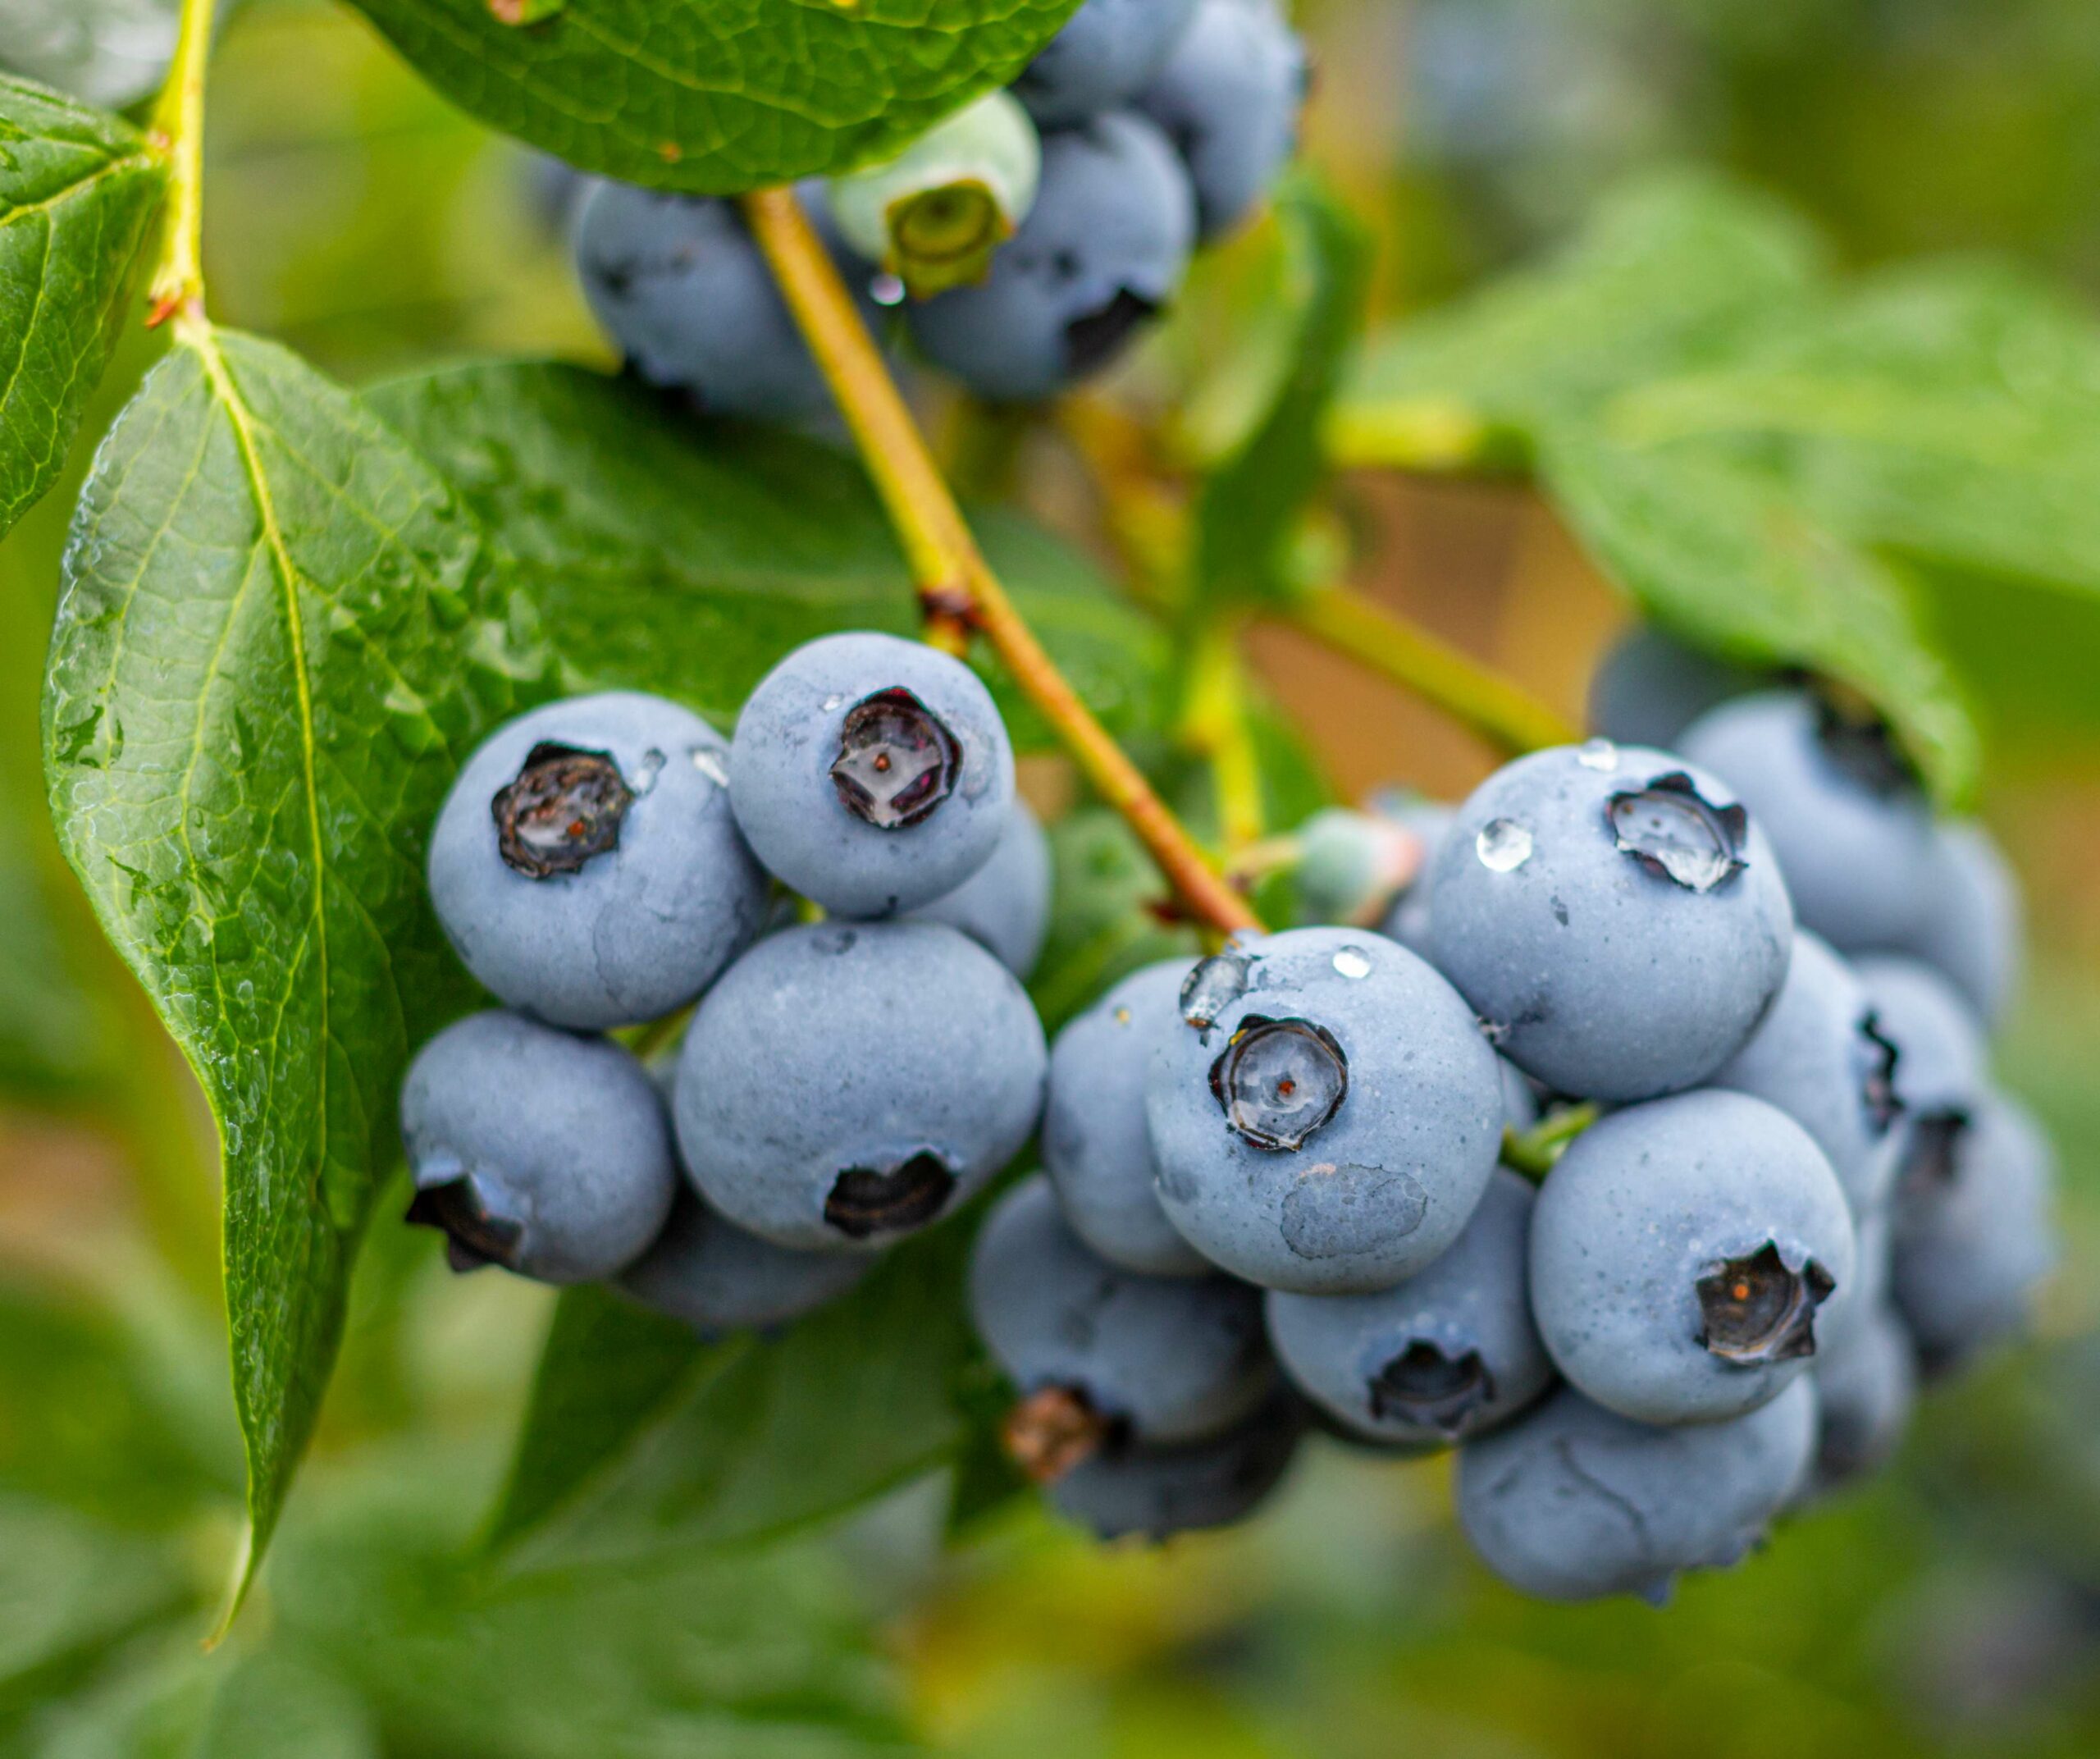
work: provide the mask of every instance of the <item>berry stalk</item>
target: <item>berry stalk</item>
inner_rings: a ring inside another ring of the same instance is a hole
[[[1520,756],[1534,751],[1580,742],[1580,732],[1504,675],[1477,662],[1395,612],[1345,587],[1315,588],[1294,598],[1277,613],[1282,621],[1408,690],[1460,722],[1505,756]]]
[[[749,223],[779,283],[783,295],[831,389],[902,543],[935,642],[952,651],[969,631],[983,636],[1059,738],[1095,791],[1131,825],[1191,917],[1222,934],[1260,929],[1253,913],[1209,863],[1184,828],[1085,706],[1035,637],[987,564],[837,272],[789,190],[776,189],[752,193],[743,199]]]

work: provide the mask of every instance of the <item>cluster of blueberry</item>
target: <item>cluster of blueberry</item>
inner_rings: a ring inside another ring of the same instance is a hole
[[[1455,1446],[1460,1524],[1493,1570],[1547,1598],[1664,1593],[1680,1572],[1732,1563],[1783,1512],[1882,1463],[1902,1433],[1917,1383],[2015,1331],[2052,1255],[2048,1143],[1987,1075],[1984,1025],[2002,1006],[2018,957],[2016,905],[2002,862],[1974,827],[1938,823],[1883,733],[1801,688],[1754,691],[1683,722],[1667,700],[1698,677],[1689,660],[1659,693],[1609,669],[1600,694],[1607,722],[1671,718],[1660,747],[1602,737],[1513,762],[1454,810],[1416,800],[1320,816],[1298,836],[1302,926],[1137,972],[1064,1030],[1052,1048],[1041,1154],[1047,1172],[1005,1198],[978,1241],[971,1295],[979,1329],[1021,1391],[1008,1442],[1067,1512],[1103,1533],[1164,1533],[1239,1519],[1275,1485],[1308,1425],[1397,1457]]]
[[[1194,249],[1233,229],[1253,208],[1292,149],[1305,80],[1304,53],[1272,0],[1088,0],[1007,92],[994,92],[943,122],[893,162],[801,188],[801,198],[879,336],[898,314],[915,354],[993,401],[1043,400],[1107,365],[1180,289]],[[800,419],[825,407],[824,385],[734,203],[599,182],[582,201],[573,245],[587,299],[634,369],[652,383],[686,391],[711,412],[772,421]]]
[[[500,727],[465,764],[435,825],[427,867],[436,911],[464,964],[506,1007],[459,1020],[426,1045],[405,1078],[400,1117],[416,1192],[409,1218],[443,1228],[455,1268],[493,1263],[555,1284],[607,1280],[707,1332],[781,1324],[845,1291],[884,1245],[950,1212],[1012,1160],[1037,1128],[1048,1062],[1043,1030],[1019,980],[1039,951],[1049,905],[1049,855],[1040,829],[1016,796],[1011,747],[992,698],[966,667],[929,647],[876,633],[827,637],[792,652],[756,688],[728,742],[688,710],[654,696],[616,692],[555,701]],[[693,1009],[675,1054],[654,1070],[610,1033],[676,1019]],[[774,880],[811,905],[812,922],[775,901]]]

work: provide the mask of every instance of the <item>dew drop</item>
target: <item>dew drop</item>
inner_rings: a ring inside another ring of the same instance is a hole
[[[1248,974],[1248,960],[1235,953],[1220,953],[1196,964],[1184,981],[1180,995],[1180,1009],[1185,1021],[1201,1032],[1208,1031],[1222,1012],[1245,992]]]
[[[727,789],[729,784],[728,774],[719,754],[710,747],[701,747],[692,748],[690,759],[693,767],[718,786]]]
[[[635,778],[631,785],[633,793],[637,797],[647,794],[652,790],[667,761],[664,752],[651,747],[643,752],[637,764]]]
[[[1334,956],[1331,963],[1335,971],[1343,977],[1351,980],[1363,980],[1370,975],[1372,968],[1371,962],[1361,949],[1350,947],[1339,950]]]
[[[1608,738],[1596,738],[1587,741],[1577,749],[1577,761],[1585,768],[1599,773],[1609,774],[1615,772],[1619,766],[1619,752],[1617,745]]]
[[[892,308],[902,304],[906,297],[908,290],[902,278],[895,275],[885,272],[875,275],[870,281],[868,290],[870,299],[879,305]]]
[[[1534,839],[1530,829],[1510,819],[1495,819],[1482,827],[1476,839],[1477,855],[1481,864],[1496,873],[1509,873],[1522,866],[1534,853]]]

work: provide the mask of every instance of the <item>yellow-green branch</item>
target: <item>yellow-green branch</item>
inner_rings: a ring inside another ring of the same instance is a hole
[[[202,150],[206,68],[212,37],[214,0],[184,0],[176,53],[149,127],[149,138],[168,160],[171,175],[160,254],[148,290],[148,327],[157,327],[176,315],[201,315],[205,293],[201,258],[202,203]]]
[[[749,222],[853,436],[904,550],[932,633],[952,648],[966,631],[983,635],[1022,691],[1053,729],[1088,782],[1139,837],[1191,919],[1226,935],[1261,926],[1244,900],[1227,885],[1125,754],[1093,717],[1019,615],[980,551],[827,252],[790,190],[770,189],[744,198]]]
[[[1323,587],[1303,593],[1276,614],[1281,620],[1399,685],[1450,715],[1506,755],[1513,756],[1579,740],[1580,732],[1504,675],[1477,661],[1387,608],[1344,587]]]

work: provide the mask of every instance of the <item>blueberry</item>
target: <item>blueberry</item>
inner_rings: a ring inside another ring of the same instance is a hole
[[[2059,1255],[2052,1212],[2056,1173],[2053,1150],[2044,1132],[2023,1107],[2003,1094],[1990,1094],[1979,1100],[1950,1154],[1913,1168],[1892,1199],[1891,1282],[1893,1297],[1928,1373],[1942,1373],[2018,1333],[2026,1323],[2034,1295]]]
[[[1135,98],[1136,106],[1160,125],[1187,164],[1196,198],[1200,239],[1212,240],[1240,223],[1269,188],[1294,148],[1308,83],[1304,48],[1272,0],[1199,0],[1194,17],[1159,73]]]
[[[1819,1409],[1819,1443],[1810,1494],[1820,1496],[1880,1469],[1894,1454],[1909,1426],[1915,1400],[1918,1373],[1915,1348],[1902,1323],[1884,1304],[1865,1309],[1856,1323],[1822,1355],[1813,1372]]]
[[[1778,1107],[1804,1127],[1823,1150],[1857,1216],[1871,1211],[1886,1195],[1904,1139],[1897,1090],[1896,1044],[1882,1030],[1875,1008],[1859,979],[1819,936],[1799,931],[1785,983],[1768,1014],[1743,1049],[1711,1078],[1714,1085],[1753,1095]]]
[[[2018,882],[1997,843],[1980,825],[1951,822],[1937,827],[1929,904],[1922,921],[1902,948],[1942,971],[1986,1025],[1996,1025],[2020,985],[2023,949],[2023,909]]]
[[[665,1229],[649,1250],[618,1279],[620,1288],[641,1304],[681,1320],[706,1337],[743,1329],[769,1330],[786,1324],[842,1296],[873,1268],[874,1259],[838,1253],[790,1250],[747,1232],[713,1212],[688,1190],[681,1192]]]
[[[1048,838],[1033,812],[1016,797],[988,860],[958,887],[908,913],[911,919],[943,923],[972,936],[1024,981],[1030,975],[1040,954],[1048,931],[1052,898],[1052,860]]]
[[[1325,1297],[1271,1291],[1266,1301],[1270,1336],[1285,1370],[1307,1396],[1349,1427],[1380,1441],[1413,1443],[1449,1442],[1504,1423],[1541,1396],[1554,1374],[1532,1320],[1527,1294],[1527,1238],[1535,1194],[1527,1181],[1498,1169],[1469,1222],[1449,1250],[1408,1280],[1382,1293]]]
[[[1387,1287],[1424,1268],[1453,1244],[1480,1199],[1498,1158],[1504,1103],[1496,1062],[1465,1003],[1427,963],[1369,930],[1304,929],[1246,941],[1195,967],[1181,992],[1181,1021],[1154,1047],[1147,1081],[1147,1117],[1162,1204],[1176,1228],[1212,1262],[1257,1284],[1303,1293],[1360,1293]]]
[[[1661,752],[1600,742],[1534,753],[1498,771],[1466,802],[1440,848],[1431,877],[1431,931],[1435,962],[1479,1012],[1503,1054],[1555,1090],[1586,1098],[1633,1101],[1691,1086],[1709,1076],[1746,1043],[1784,980],[1793,930],[1787,893],[1770,847],[1725,785]]]
[[[1180,989],[1191,967],[1187,959],[1171,959],[1144,967],[1115,985],[1095,1005],[1066,1024],[1052,1044],[1042,1136],[1043,1160],[1069,1225],[1097,1254],[1121,1268],[1152,1275],[1187,1276],[1206,1273],[1212,1267],[1169,1222],[1154,1187],[1154,1162],[1145,1118],[1145,1080],[1153,1046],[1178,1025]]]
[[[1937,971],[1912,958],[1869,955],[1856,961],[1855,969],[1875,1010],[1878,1031],[1895,1048],[1894,1085],[1902,1108],[1895,1177],[1901,1184],[1930,1183],[1941,1176],[1987,1089],[1986,1050],[1980,1026],[1957,993]]]
[[[1550,1601],[1577,1601],[1632,1593],[1659,1603],[1684,1570],[1731,1566],[1752,1547],[1806,1478],[1815,1446],[1816,1408],[1812,1383],[1804,1379],[1761,1408],[1726,1421],[1670,1428],[1646,1426],[1612,1414],[1568,1387],[1515,1423],[1461,1448],[1454,1483],[1460,1527],[1489,1569],[1520,1591]]]
[[[1034,207],[1013,239],[999,249],[984,284],[953,289],[908,308],[906,322],[922,354],[982,397],[996,402],[1043,400],[1107,367],[1121,354],[1145,320],[1166,306],[1180,288],[1194,242],[1194,204],[1185,172],[1154,124],[1133,113],[1113,112],[1044,137],[1041,185]]]
[[[1306,1426],[1302,1405],[1285,1391],[1279,1388],[1260,1409],[1221,1436],[1178,1446],[1095,1452],[1050,1486],[1049,1499],[1061,1515],[1105,1541],[1138,1536],[1160,1543],[1180,1533],[1228,1526],[1247,1518],[1276,1490],[1294,1456]]]
[[[1053,1479],[1071,1464],[1071,1454],[1179,1443],[1217,1436],[1255,1410],[1276,1381],[1256,1292],[1224,1277],[1166,1279],[1122,1272],[1095,1256],[1065,1223],[1048,1180],[1038,1176],[1007,1193],[988,1217],[973,1248],[969,1280],[970,1312],[988,1350],[1014,1382],[1023,1400],[1008,1425],[1008,1439],[1023,1463],[1040,1476]]]
[[[1801,1373],[1817,1348],[1818,1309],[1851,1285],[1856,1239],[1843,1193],[1822,1153],[1801,1126],[1775,1108],[1744,1094],[1706,1089],[1607,1115],[1572,1143],[1544,1183],[1532,1220],[1529,1257],[1533,1315],[1559,1370],[1589,1398],[1623,1416],[1646,1423],[1710,1422],[1734,1416],[1770,1400]]]
[[[950,893],[987,865],[1005,831],[1014,800],[1013,754],[1002,723],[985,687],[960,662],[924,645],[883,634],[862,633],[827,636],[793,651],[758,684],[738,718],[728,765],[737,820],[758,860],[786,885],[838,915],[870,918],[918,908]]]
[[[471,756],[449,794],[432,832],[427,870],[432,900],[446,934],[473,975],[505,1003],[563,1026],[604,1028],[654,1020],[687,1004],[758,934],[766,906],[767,881],[740,836],[726,793],[728,746],[706,723],[678,705],[641,693],[611,692],[548,703],[502,726]]]
[[[1711,710],[1732,699],[1752,693],[1769,681],[1759,674],[1689,646],[1653,625],[1637,625],[1609,651],[1591,677],[1587,720],[1594,733],[1623,744],[1672,749],[1685,730]]]
[[[574,209],[573,249],[584,293],[594,314],[638,375],[651,385],[685,390],[709,413],[782,422],[819,413],[830,406],[827,387],[734,201],[682,194],[597,180]],[[865,290],[873,273],[830,236],[830,223],[814,185],[802,194],[804,206],[824,235],[851,286]],[[862,291],[863,317],[879,323],[880,309]]]
[[[1192,19],[1196,0],[1086,0],[1015,82],[1013,89],[1038,121],[1049,126],[1076,123],[1123,103],[1159,71]]]
[[[413,1060],[404,1083],[399,1111],[406,1155],[416,1190],[408,1219],[445,1230],[455,1271],[493,1263],[547,1282],[567,1284],[609,1277],[642,1253],[665,1224],[677,1184],[670,1140],[656,1090],[637,1061],[615,1044],[558,1030],[507,1012],[487,1012],[456,1021],[431,1040]]]
[[[1033,206],[1039,178],[1041,155],[1037,130],[1026,112],[1007,92],[993,91],[945,117],[893,158],[836,176],[829,185],[829,209],[843,239],[862,256],[901,277],[914,298],[983,280],[996,247],[1011,235]]]
[[[973,1194],[1011,1160],[1033,1132],[1040,1108],[1047,1054],[1039,1021],[1013,975],[969,939],[939,924],[824,924],[784,930],[760,942],[733,965],[701,1003],[678,1056],[674,1108],[682,1158],[701,1196],[733,1222],[780,1245],[801,1250],[870,1250],[930,1222]]]
[[[1509,1059],[1498,1057],[1498,1071],[1504,1100],[1504,1127],[1521,1132],[1537,1123],[1540,1118],[1540,1095],[1529,1078]]]
[[[1725,704],[1698,720],[1677,742],[1684,756],[1724,779],[1737,792],[1775,848],[1801,925],[1819,933],[1841,953],[1905,943],[1925,918],[1936,872],[1933,824],[1924,797],[1884,728],[1842,718],[1804,690],[1767,691]]]

